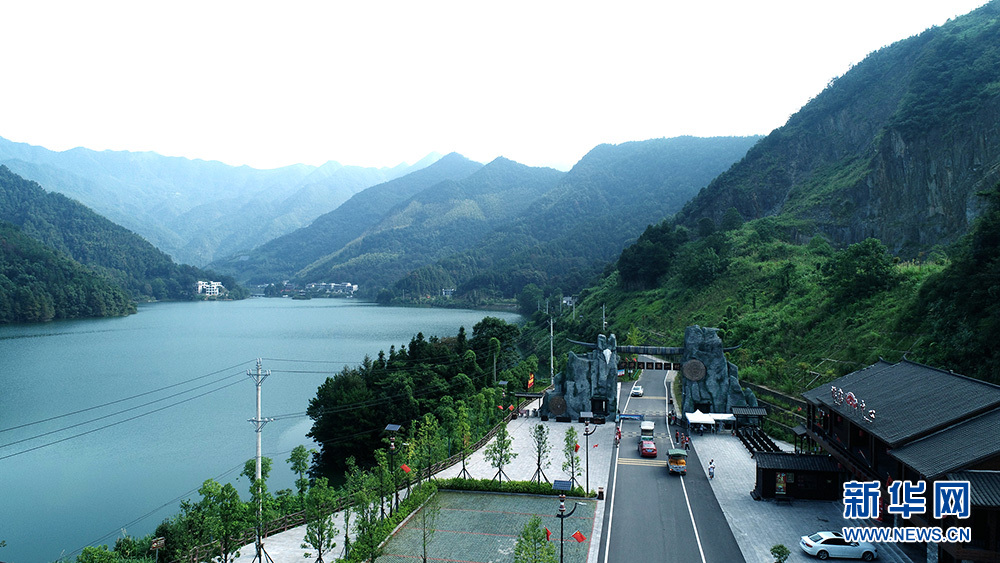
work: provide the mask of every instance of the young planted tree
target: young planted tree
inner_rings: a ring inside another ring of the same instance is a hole
[[[375,503],[378,496],[378,478],[358,467],[354,459],[350,458],[347,462],[347,471],[345,488],[353,500],[351,510],[355,518],[355,540],[351,549],[355,552],[360,551],[361,559],[374,560],[378,557],[380,540],[378,536],[379,520],[379,510]]]
[[[458,416],[456,426],[456,433],[458,434],[461,451],[462,467],[459,477],[466,478],[473,478],[466,468],[466,459],[470,450],[471,442],[471,427],[469,414],[469,410],[463,402],[458,405]]]
[[[422,559],[423,563],[427,563],[428,559],[428,547],[432,540],[436,530],[436,521],[440,511],[440,502],[436,492],[432,492],[431,495],[421,508],[419,514],[422,530]],[[433,483],[429,482],[424,485],[437,489]]]
[[[269,494],[266,483],[272,468],[272,458],[261,457],[261,480],[256,480],[256,458],[249,459],[245,464],[241,476],[247,477],[250,482],[251,503],[249,508],[250,512],[250,520],[258,530],[262,527],[264,522],[271,520],[274,516],[273,512],[274,498]]]
[[[253,521],[249,508],[240,498],[237,490],[230,484],[221,485],[215,481],[211,479],[205,481],[199,491],[203,498],[197,505],[197,510],[202,518],[202,534],[211,540],[213,557],[217,558],[222,563],[228,563],[235,557],[239,557],[238,549],[241,545],[240,536]]]
[[[323,554],[336,547],[335,537],[338,532],[333,520],[338,501],[338,496],[335,490],[329,487],[327,478],[317,478],[315,483],[309,490],[305,500],[306,533],[301,548],[310,548],[316,551],[316,563],[324,563]],[[312,553],[305,553],[304,557],[312,557]]]
[[[566,461],[562,464],[562,470],[570,472],[571,480],[575,486],[581,486],[576,479],[582,475],[580,467],[580,460],[577,453],[579,448],[577,431],[571,426],[566,433],[564,443],[564,452]]]
[[[516,540],[514,552],[514,563],[557,563],[557,559],[555,545],[548,541],[546,532],[542,529],[541,518],[535,515],[527,522]]]
[[[501,484],[505,476],[509,482],[510,478],[503,472],[503,466],[510,463],[517,455],[512,449],[512,439],[506,429],[507,424],[505,422],[500,424],[499,429],[493,440],[486,448],[484,453],[487,460],[489,460],[492,466],[498,468],[498,473],[493,477]]]
[[[540,484],[543,478],[547,484],[549,481],[544,473],[543,468],[551,466],[551,461],[548,457],[551,450],[551,446],[548,441],[548,428],[542,424],[537,424],[532,430],[531,435],[537,456],[537,468],[535,473],[531,480]]]
[[[296,479],[295,483],[301,502],[305,502],[306,491],[309,485],[309,481],[306,477],[306,473],[309,468],[309,460],[311,455],[317,452],[313,449],[308,449],[303,445],[298,445],[292,451],[286,462],[290,464],[292,471],[298,475],[298,479]]]

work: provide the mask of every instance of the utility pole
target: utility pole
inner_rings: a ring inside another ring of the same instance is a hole
[[[550,384],[554,384],[554,359],[553,336],[553,321],[550,316]]]
[[[607,325],[606,316],[606,305],[602,304],[602,331],[606,329]]]
[[[270,371],[262,372],[262,359],[258,358],[256,362],[256,373],[247,370],[247,375],[254,379],[256,386],[256,417],[248,420],[255,424],[256,440],[256,453],[255,486],[258,492],[258,511],[256,531],[256,555],[253,561],[262,563],[266,560],[273,563],[273,559],[265,552],[262,541],[262,497],[261,490],[262,468],[262,451],[261,434],[263,426],[274,419],[264,419],[261,415],[261,383],[270,375]]]

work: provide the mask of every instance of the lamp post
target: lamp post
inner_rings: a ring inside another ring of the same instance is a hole
[[[590,419],[594,416],[591,411],[581,412],[581,417],[585,418],[585,429],[584,434],[586,438],[586,449],[587,451],[585,457],[586,461],[585,478],[585,494],[589,497],[589,453],[590,449],[589,444],[589,436],[597,430],[596,424],[593,430],[589,429]]]
[[[392,433],[390,437],[389,456],[390,454],[390,470],[392,478],[393,492],[396,507],[398,508],[398,488],[396,484],[394,459],[395,449],[395,434],[402,426],[395,424],[387,424],[385,430]],[[390,518],[393,513],[393,503],[390,498]]]
[[[560,500],[559,514],[555,515],[560,519],[560,563],[563,563],[563,553],[564,543],[563,539],[564,529],[564,520],[569,517],[574,513],[578,506],[582,505],[584,503],[576,502],[572,510],[568,514],[564,513],[566,509],[565,504],[565,493],[561,493],[559,496]]]

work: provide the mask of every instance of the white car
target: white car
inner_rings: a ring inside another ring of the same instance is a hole
[[[642,386],[638,385],[634,385],[631,391],[631,396],[640,397],[644,396],[643,395],[643,390]]]
[[[813,555],[822,560],[826,560],[830,557],[841,558],[853,558],[871,561],[877,558],[878,554],[877,547],[869,542],[848,542],[840,532],[821,531],[809,536],[802,536],[799,546],[808,554]]]

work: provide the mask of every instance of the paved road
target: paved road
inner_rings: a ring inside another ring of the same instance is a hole
[[[743,562],[743,557],[705,475],[700,470],[683,477],[669,474],[666,468],[666,452],[673,444],[673,430],[668,427],[665,414],[667,404],[665,383],[661,372],[645,374],[638,383],[644,387],[645,397],[629,397],[631,386],[624,385],[619,403],[625,405],[623,412],[642,414],[656,423],[657,458],[640,458],[637,449],[639,422],[623,422],[622,443],[611,471],[614,481],[611,487],[606,519],[609,525],[606,529],[607,543],[603,547],[607,555],[606,563],[632,563],[639,561],[717,562]],[[696,455],[692,450],[689,465],[701,467]]]

